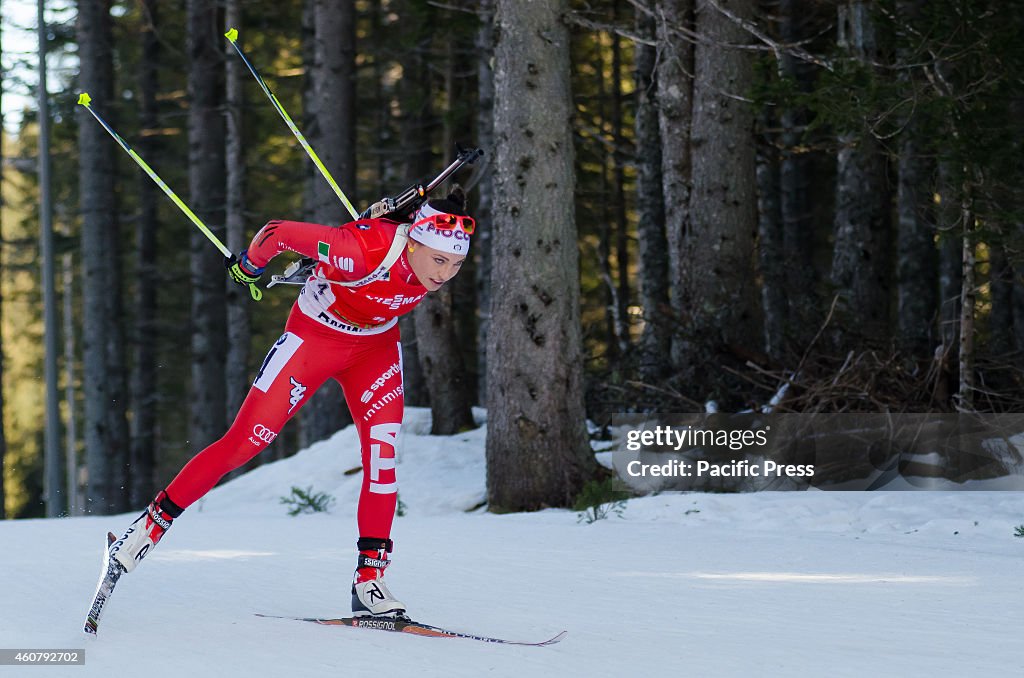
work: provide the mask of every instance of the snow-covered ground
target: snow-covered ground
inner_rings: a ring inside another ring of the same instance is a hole
[[[193,677],[371,675],[398,676],[1024,676],[1024,655],[1018,643],[1024,623],[1021,569],[1024,541],[1013,533],[1024,520],[1024,494],[1016,492],[802,492],[731,495],[667,494],[631,500],[621,514],[589,524],[571,510],[496,516],[474,509],[484,498],[484,429],[446,438],[428,437],[429,412],[411,409],[400,445],[399,479],[405,515],[396,519],[394,563],[387,576],[392,589],[422,621],[479,634],[539,641],[565,628],[569,634],[560,644],[541,648],[490,645],[471,641],[427,638],[259,618],[254,613],[338,617],[348,613],[359,474],[355,435],[351,427],[289,459],[265,466],[219,488],[185,514],[145,564],[123,579],[105,612],[98,639],[87,638],[80,629],[98,575],[104,533],[123,530],[131,516],[0,522],[0,569],[8,584],[0,598],[0,648],[85,648],[84,667],[0,667],[0,675]],[[280,500],[294,486],[332,493],[337,499],[330,513],[289,517]]]

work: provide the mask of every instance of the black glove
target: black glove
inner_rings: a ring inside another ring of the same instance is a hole
[[[247,251],[243,250],[237,257],[233,255],[229,257],[225,257],[225,265],[228,271],[228,275],[235,283],[247,287],[256,283],[264,272],[264,268],[254,266],[249,260],[247,256]]]

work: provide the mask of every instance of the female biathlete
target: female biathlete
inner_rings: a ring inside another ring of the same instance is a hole
[[[230,278],[244,286],[257,282],[270,260],[287,249],[318,261],[292,308],[284,332],[269,351],[236,418],[224,436],[194,456],[109,549],[109,554],[129,573],[152,550],[183,511],[211,490],[224,475],[244,464],[271,444],[286,423],[329,377],[340,382],[360,439],[363,474],[357,513],[359,535],[357,564],[352,587],[352,609],[354,616],[402,616],[407,608],[390,593],[382,578],[393,546],[390,536],[397,500],[395,444],[402,422],[404,405],[401,346],[397,318],[413,309],[427,293],[437,290],[458,272],[468,252],[475,221],[466,215],[464,193],[457,187],[445,198],[426,201],[407,225],[387,219],[362,219],[337,227],[289,221],[270,221],[255,235],[246,251],[228,261]]]

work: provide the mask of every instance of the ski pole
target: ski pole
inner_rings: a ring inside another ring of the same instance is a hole
[[[170,188],[155,172],[127,143],[121,136],[117,134],[103,118],[93,110],[90,104],[91,98],[88,93],[81,93],[77,103],[85,107],[97,121],[179,208],[217,248],[226,257],[231,257],[232,253],[223,243],[202,221]],[[255,302],[262,298],[262,293],[254,283],[249,283],[250,293]]]
[[[358,213],[309,144],[265,81],[245,55],[237,43],[238,33],[237,29],[231,28],[225,35],[245,64],[275,108],[322,175],[347,209],[353,219],[359,219]]]

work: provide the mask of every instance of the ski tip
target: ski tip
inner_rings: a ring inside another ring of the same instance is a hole
[[[236,28],[231,28],[225,33],[225,37],[232,43],[236,42],[238,36],[238,32]]]
[[[89,94],[85,92],[82,92],[79,97],[77,103],[84,106],[88,106],[91,102],[91,98]]]
[[[539,644],[539,645],[543,646],[555,644],[563,640],[567,635],[567,631],[563,630],[550,639]]]

